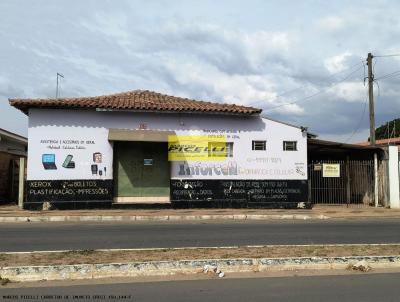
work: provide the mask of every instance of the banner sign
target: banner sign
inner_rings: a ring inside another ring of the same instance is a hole
[[[223,135],[212,136],[208,135],[190,136],[182,136],[170,135],[168,138],[168,161],[216,161],[224,160],[227,156],[227,146],[226,137]]]
[[[340,164],[325,164],[324,162],[323,167],[323,177],[340,177]]]

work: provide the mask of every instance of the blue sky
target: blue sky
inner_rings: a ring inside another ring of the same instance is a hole
[[[112,0],[84,1],[38,0],[34,1],[2,0],[0,4],[0,114],[0,128],[27,135],[27,117],[8,105],[8,97],[55,97],[56,72],[65,74],[61,84],[61,97],[100,95],[137,89],[147,89],[174,95],[219,102],[230,102],[263,108],[266,116],[287,122],[305,126],[322,138],[350,142],[366,140],[368,136],[368,113],[363,63],[368,52],[378,55],[400,53],[400,3],[396,1],[271,1],[250,0],[244,1],[132,1]],[[400,69],[400,57],[376,58],[375,73],[379,83],[375,86],[377,126],[398,116],[400,76],[379,80],[381,76]]]

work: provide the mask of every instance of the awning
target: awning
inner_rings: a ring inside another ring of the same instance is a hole
[[[108,138],[111,141],[136,141],[159,142],[168,142],[168,136],[177,134],[173,131],[168,131],[146,130],[140,130],[118,129],[109,129],[109,133]]]

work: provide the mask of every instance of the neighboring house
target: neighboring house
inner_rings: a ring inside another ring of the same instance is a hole
[[[379,146],[363,146],[352,144],[322,140],[311,137],[308,141],[308,175],[310,191],[309,194],[310,201],[314,204],[364,204],[366,205],[374,203],[375,181],[374,163],[375,153],[377,156],[377,165],[382,173],[385,166],[381,164],[385,155],[384,151]],[[379,198],[384,205],[385,196],[384,189],[381,188]]]
[[[5,130],[0,128],[0,203],[17,202],[18,196],[19,165],[19,161],[20,157],[26,157],[27,149],[27,138]]]
[[[391,146],[395,146],[393,145],[400,147],[400,137],[396,137],[392,138],[376,140],[375,145],[380,147]],[[370,143],[369,141],[365,142],[361,142],[356,144],[362,146],[366,146],[370,145]]]
[[[166,95],[154,92],[137,90],[129,92],[97,97],[88,97],[57,99],[12,99],[9,103],[29,116],[29,146],[26,206],[39,205],[45,202],[74,204],[79,202],[111,204],[142,203],[172,203],[174,207],[196,206],[207,207],[242,206],[261,207],[296,207],[300,204],[304,205],[308,199],[307,170],[307,134],[305,129],[260,117],[261,109],[236,105],[206,102]]]

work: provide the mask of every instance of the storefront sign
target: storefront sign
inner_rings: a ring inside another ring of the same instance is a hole
[[[107,139],[107,129],[101,128],[81,128],[77,130],[70,127],[49,127],[44,131],[39,128],[31,128],[29,136],[28,180],[97,180],[101,180],[112,179],[112,162],[113,158],[112,153],[112,146]]]
[[[323,164],[323,177],[340,177],[340,164]]]
[[[168,161],[218,161],[225,160],[227,156],[227,150],[226,137],[223,135],[216,135],[182,136],[170,135],[168,138]]]

